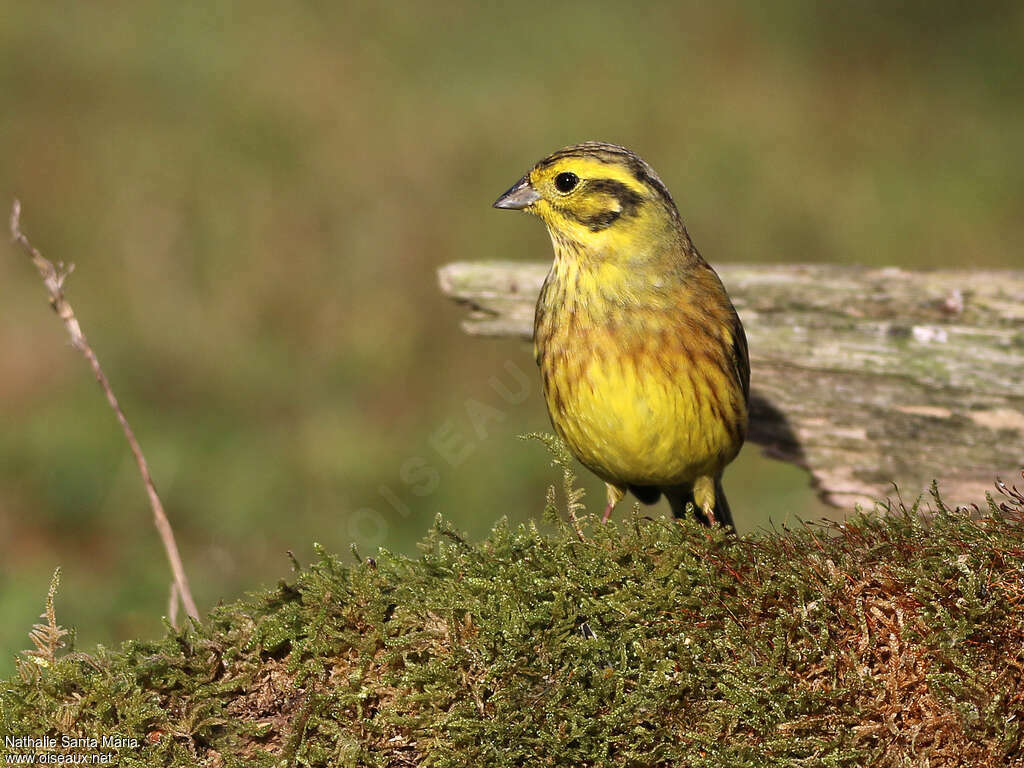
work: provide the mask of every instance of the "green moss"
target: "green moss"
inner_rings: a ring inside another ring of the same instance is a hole
[[[989,517],[948,510],[937,499],[934,516],[898,509],[886,517],[859,516],[836,528],[807,528],[739,539],[683,521],[634,516],[604,527],[585,518],[550,535],[500,522],[486,541],[472,546],[440,519],[413,558],[381,552],[350,567],[326,552],[287,583],[214,610],[202,625],[168,632],[161,641],[127,643],[121,650],[69,655],[3,686],[2,730],[7,734],[135,737],[141,746],[119,750],[122,765],[555,766],[827,766],[902,765],[928,758],[930,765],[1001,764],[1023,756],[1020,726],[1024,627],[1024,526],[1020,506],[989,504]]]

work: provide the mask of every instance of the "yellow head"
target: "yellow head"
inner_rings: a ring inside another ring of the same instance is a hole
[[[664,255],[665,251],[690,251],[689,243],[674,201],[664,184],[651,167],[634,153],[620,146],[598,142],[589,142],[562,149],[541,161],[493,204],[497,208],[524,210],[540,217],[545,223],[558,251],[565,247],[581,255],[606,259],[642,261]]]

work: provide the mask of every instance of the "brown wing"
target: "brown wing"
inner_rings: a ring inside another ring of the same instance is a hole
[[[733,362],[736,376],[744,394],[745,403],[749,405],[749,391],[750,369],[747,339],[742,323],[733,309],[732,324],[732,333],[733,341],[732,350]]]

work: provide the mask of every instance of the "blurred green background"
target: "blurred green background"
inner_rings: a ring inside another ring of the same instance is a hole
[[[197,600],[204,609],[288,574],[287,549],[308,563],[314,540],[334,551],[381,546],[410,553],[438,511],[478,539],[503,515],[518,522],[541,513],[546,485],[558,479],[541,444],[515,436],[548,427],[528,344],[469,338],[458,330],[459,311],[438,295],[435,268],[465,259],[549,260],[548,237],[536,220],[491,210],[490,203],[538,159],[565,144],[593,138],[623,143],[639,151],[669,184],[699,249],[712,262],[821,262],[974,267],[1024,267],[1024,4],[1002,3],[568,3],[30,3],[5,0],[0,6],[0,208],[21,197],[24,229],[50,259],[76,263],[68,294],[141,440],[176,531]],[[170,581],[142,487],[122,436],[82,358],[70,348],[30,263],[5,246],[0,251],[0,669],[5,674],[42,607],[51,570],[64,567],[57,617],[77,630],[79,647],[159,633]],[[801,471],[762,458],[749,446],[725,479],[741,530],[823,513]],[[600,508],[602,485],[587,476],[588,500]],[[482,411],[490,418],[479,433],[472,422]]]

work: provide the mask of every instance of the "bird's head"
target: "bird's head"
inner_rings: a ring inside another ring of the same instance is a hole
[[[634,153],[620,146],[598,142],[589,142],[562,149],[539,162],[494,203],[495,208],[523,210],[538,216],[544,221],[556,245],[572,244],[588,253],[609,256],[613,252],[636,253],[655,243],[677,247],[685,236],[677,209],[666,187],[651,167]]]

